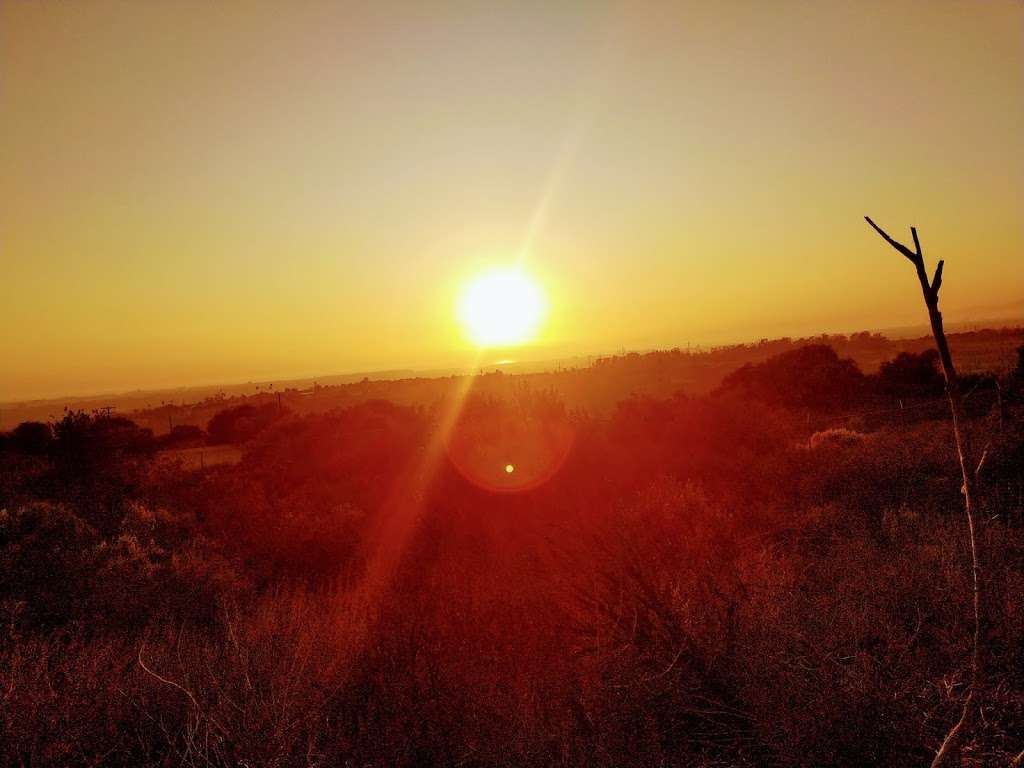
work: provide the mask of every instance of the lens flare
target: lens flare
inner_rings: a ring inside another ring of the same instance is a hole
[[[482,490],[495,493],[518,493],[535,489],[543,485],[559,472],[566,461],[574,443],[575,434],[571,422],[565,417],[548,418],[518,414],[496,406],[489,406],[487,411],[461,414],[446,440],[449,461],[463,478]]]

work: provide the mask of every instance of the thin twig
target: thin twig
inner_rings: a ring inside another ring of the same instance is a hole
[[[184,693],[190,700],[194,707],[198,710],[199,706],[192,693],[181,685],[173,681],[163,677],[152,670],[146,665],[143,659],[143,652],[145,641],[140,646],[138,653],[138,662],[141,668],[152,677],[165,684],[173,687]]]

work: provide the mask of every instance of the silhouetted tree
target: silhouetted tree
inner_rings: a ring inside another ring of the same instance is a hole
[[[247,442],[253,438],[271,424],[284,416],[288,412],[279,407],[277,403],[268,403],[258,406],[245,404],[225,409],[214,415],[207,425],[208,442],[212,445]]]
[[[939,353],[933,348],[918,354],[906,352],[900,354],[894,359],[881,364],[878,376],[879,388],[883,394],[894,397],[907,398],[936,397],[944,392],[944,380],[938,369]]]
[[[16,450],[23,453],[33,455],[41,455],[45,453],[51,444],[53,437],[52,431],[49,425],[41,422],[30,421],[19,424],[13,431],[10,438],[11,446]]]
[[[121,506],[139,484],[139,476],[143,466],[155,451],[156,445],[152,432],[123,417],[87,414],[80,411],[70,411],[53,426],[54,440],[50,447],[52,466],[50,485],[53,492],[73,504],[79,515],[102,532],[107,533],[115,529],[122,516]]]
[[[928,313],[931,327],[941,361],[952,419],[953,431],[963,482],[962,488],[972,561],[973,605],[974,625],[968,694],[964,702],[961,717],[948,733],[933,760],[932,768],[942,766],[959,748],[971,716],[973,701],[978,689],[980,669],[981,597],[981,576],[973,513],[976,475],[980,466],[975,468],[971,452],[961,428],[963,401],[960,381],[953,362],[944,330],[942,316],[939,310],[939,291],[941,286],[944,261],[939,260],[932,278],[928,278],[916,227],[911,227],[914,250],[894,240],[868,217],[864,217],[870,226],[888,243],[914,265]]]
[[[167,448],[174,448],[195,447],[203,445],[207,442],[207,433],[201,428],[194,425],[175,425],[168,434],[163,436],[160,440],[162,447]]]
[[[864,399],[866,378],[853,360],[840,358],[831,346],[813,344],[779,354],[761,363],[745,365],[724,378],[718,390],[719,394],[733,394],[781,407],[826,410],[851,407],[858,404]]]

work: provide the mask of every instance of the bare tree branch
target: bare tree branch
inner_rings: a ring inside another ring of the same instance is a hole
[[[865,215],[865,220],[894,248],[901,253],[913,263],[917,263],[918,259],[922,258],[919,254],[911,251],[905,246],[892,238],[883,230],[869,217]],[[912,229],[914,232],[915,245],[917,241],[916,231]],[[921,250],[918,245],[918,251]]]
[[[935,271],[931,286],[932,293],[936,301],[937,301],[939,289],[941,287],[942,277],[942,273],[944,264],[944,260],[939,260]]]
[[[932,768],[940,768],[957,752],[970,724],[975,696],[979,689],[981,642],[981,571],[974,520],[975,483],[985,460],[985,453],[972,472],[974,464],[966,433],[960,428],[963,417],[963,395],[944,331],[942,317],[938,304],[938,295],[942,280],[943,260],[938,262],[933,278],[929,283],[919,238],[915,227],[911,227],[915,253],[894,240],[865,215],[866,220],[890,245],[909,259],[915,267],[928,313],[931,327],[941,361],[951,415],[954,439],[963,480],[962,488],[972,564],[973,634],[968,693],[963,703],[961,716],[945,737],[932,763]]]

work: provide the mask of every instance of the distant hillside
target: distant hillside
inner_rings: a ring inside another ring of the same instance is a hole
[[[536,371],[537,363],[485,368],[474,385],[477,390],[504,399],[511,398],[520,388],[547,389],[557,393],[569,406],[598,414],[607,412],[617,402],[634,394],[664,397],[681,391],[696,395],[714,389],[727,374],[747,363],[756,363],[787,350],[810,344],[827,343],[842,357],[852,357],[865,372],[873,372],[884,361],[904,351],[920,352],[934,345],[930,336],[892,339],[877,333],[862,332],[847,336],[839,334],[799,338],[766,339],[753,343],[687,350],[675,349],[549,362],[549,370]],[[231,405],[277,401],[298,413],[325,411],[374,399],[384,399],[403,404],[430,406],[448,396],[461,377],[445,371],[416,374],[411,371],[396,370],[216,387],[201,387],[0,404],[0,428],[8,429],[26,420],[48,421],[59,418],[65,408],[90,411],[108,406],[160,434],[179,424],[205,425],[216,412]],[[1024,344],[1024,327],[956,332],[949,337],[955,359],[964,372],[1006,370],[1015,363],[1015,350]]]
[[[406,378],[416,375],[413,370],[388,370],[260,382],[252,381],[243,383],[207,385],[101,394],[0,402],[0,429],[7,429],[25,420],[47,421],[60,418],[64,409],[89,411],[109,407],[120,414],[151,410],[167,404],[181,405],[196,404],[215,397],[240,397],[265,391],[311,388],[315,383],[335,385],[358,381],[368,377],[378,380]]]
[[[777,354],[809,344],[830,344],[841,357],[852,357],[865,372],[875,372],[881,363],[903,352],[919,352],[933,346],[930,336],[892,340],[879,334],[865,332],[849,335],[826,335],[795,339],[785,338],[699,350],[674,349],[600,357],[571,368],[530,373],[505,373],[493,367],[483,371],[474,384],[476,391],[509,400],[525,389],[549,390],[557,394],[570,408],[605,414],[618,402],[633,395],[668,396],[680,391],[696,395],[714,389],[726,375],[745,364],[759,362]],[[120,398],[94,398],[66,402],[68,407],[89,409],[110,405],[157,433],[167,432],[172,425],[191,424],[204,427],[216,412],[233,405],[279,402],[297,414],[326,411],[380,398],[402,404],[432,406],[450,395],[462,379],[457,376],[402,376],[403,371],[380,374],[347,376],[259,385],[211,390],[176,390],[162,403],[165,393],[136,393]],[[1024,327],[951,334],[950,341],[954,355],[963,373],[1008,370],[1016,361],[1016,349],[1024,344]],[[60,414],[65,403],[51,401],[3,407],[3,424],[8,428],[25,419],[46,420]],[[189,392],[199,395],[189,403],[183,396]]]

